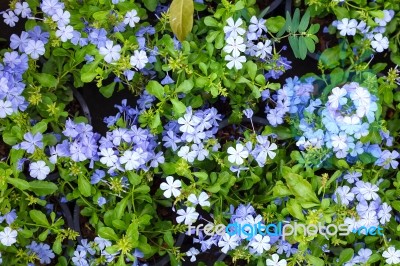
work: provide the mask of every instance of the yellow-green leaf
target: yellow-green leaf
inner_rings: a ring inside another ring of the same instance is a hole
[[[193,0],[173,0],[171,4],[169,12],[170,14],[170,25],[173,32],[176,36],[179,41],[184,41],[187,36],[191,31],[193,26],[193,19],[194,7]]]

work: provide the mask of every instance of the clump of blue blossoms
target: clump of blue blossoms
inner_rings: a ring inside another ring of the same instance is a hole
[[[175,153],[177,150],[177,155],[191,163],[193,163],[195,160],[202,161],[209,157],[210,152],[215,152],[220,148],[220,144],[215,139],[215,134],[217,133],[219,124],[218,122],[222,119],[216,108],[210,108],[193,112],[191,107],[188,107],[184,115],[176,121],[171,121],[166,124],[162,139],[164,143],[163,144],[165,148],[171,148]]]
[[[341,87],[334,88],[324,105],[321,99],[311,100],[295,119],[299,119],[298,129],[302,134],[297,141],[296,145],[302,150],[313,150],[318,149],[330,156],[329,154],[334,154],[336,158],[341,159],[345,158],[349,162],[354,162],[357,157],[365,153],[369,153],[376,158],[380,158],[382,154],[380,146],[363,140],[371,133],[371,126],[376,120],[375,115],[377,111],[377,97],[370,93],[366,88],[362,87],[356,82],[352,82]]]

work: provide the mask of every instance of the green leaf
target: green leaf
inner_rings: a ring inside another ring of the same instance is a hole
[[[354,250],[350,248],[346,248],[348,249],[345,249],[340,253],[339,258],[338,265],[342,265],[346,262],[348,262],[352,258],[354,254]]]
[[[305,220],[304,214],[302,212],[302,208],[300,204],[294,199],[290,199],[287,204],[286,207],[291,215],[296,218],[300,220]]]
[[[116,241],[120,239],[119,238],[117,234],[116,234],[112,228],[108,227],[101,227],[98,231],[99,236],[103,238],[108,240],[112,240]]]
[[[290,36],[288,37],[289,43],[290,45],[296,58],[300,58],[299,51],[299,42],[297,37],[295,36]]]
[[[130,198],[130,196],[127,196],[117,203],[115,208],[114,211],[114,216],[117,220],[121,219],[123,215],[128,202]]]
[[[400,212],[400,201],[396,200],[394,201],[392,201],[391,204],[392,207],[399,212]]]
[[[146,90],[152,95],[156,96],[159,100],[162,100],[164,97],[164,88],[159,82],[152,80],[153,81],[149,81],[148,85],[146,86]]]
[[[299,47],[299,56],[303,61],[306,58],[307,54],[307,47],[305,41],[305,37],[301,36],[299,38],[299,43],[298,41]]]
[[[109,84],[109,85],[101,87],[100,90],[100,92],[104,97],[109,98],[111,97],[113,93],[115,88],[116,82],[113,82]]]
[[[309,24],[310,18],[310,13],[309,9],[307,9],[300,22],[298,29],[299,32],[305,32]]]
[[[179,41],[183,42],[187,36],[191,32],[193,25],[193,19],[194,7],[193,0],[173,0],[170,6],[169,12],[170,16],[170,25],[173,32],[176,36]]]
[[[158,4],[158,1],[156,0],[143,0],[143,2],[145,6],[148,10],[153,12],[155,11]]]
[[[52,194],[58,189],[57,185],[51,182],[35,180],[36,181],[33,181],[29,182],[30,190],[39,196],[44,196]]]
[[[25,180],[24,180],[17,178],[9,178],[11,177],[7,178],[7,182],[17,188],[21,190],[26,190],[30,188],[30,184]]]
[[[158,113],[157,111],[151,121],[150,126],[151,129],[157,129],[161,124],[161,120],[159,111]]]
[[[81,175],[78,178],[78,188],[80,192],[83,196],[88,197],[91,195],[91,185],[89,181],[87,180],[85,176]]]
[[[324,260],[321,259],[317,257],[313,256],[309,254],[306,254],[306,257],[309,262],[313,266],[323,266],[325,265]]]
[[[43,133],[47,130],[47,122],[45,121],[41,121],[39,122],[32,127],[31,132],[32,134]]]
[[[105,11],[99,11],[92,14],[93,18],[97,21],[106,21],[110,13],[108,10],[103,10]]]
[[[174,245],[174,239],[172,235],[171,231],[167,231],[164,233],[164,237],[163,238],[166,243],[167,243],[168,247],[172,248]]]
[[[185,113],[186,109],[186,106],[181,102],[177,99],[171,99],[171,101],[173,105],[173,109],[176,115],[177,114],[181,114]]]
[[[212,17],[211,16],[207,16],[206,18],[205,16],[204,23],[205,25],[211,27],[218,27],[218,21]]]
[[[336,15],[338,20],[340,20],[344,18],[349,18],[350,16],[349,12],[347,8],[343,7],[336,6],[333,10],[335,14]]]
[[[342,82],[344,78],[344,73],[343,69],[339,68],[335,68],[331,73],[330,75],[331,79],[331,84],[336,86]]]
[[[276,33],[284,27],[285,23],[285,19],[281,16],[275,16],[277,17],[272,17],[267,19],[266,21],[266,25],[269,32]]]
[[[175,92],[179,93],[181,92],[186,94],[190,92],[192,89],[194,85],[194,84],[192,80],[186,80],[182,82],[175,90]]]
[[[249,77],[250,75],[251,80],[254,80],[256,76],[257,72],[257,66],[253,61],[250,61],[246,62],[246,64],[248,72]]]
[[[371,264],[377,262],[381,260],[381,256],[377,253],[373,254],[369,257],[369,258],[367,262],[367,264]]]
[[[340,51],[340,50],[339,46],[334,46],[336,47],[326,49],[323,51],[320,57],[320,61],[327,67],[329,68],[333,68],[339,65],[338,55]]]
[[[300,18],[300,11],[297,7],[296,9],[293,16],[290,29],[291,32],[297,32],[299,26]]]
[[[54,252],[55,253],[59,255],[60,253],[61,255],[62,249],[62,245],[61,240],[60,238],[56,238],[56,239],[53,244],[52,249]]]
[[[37,224],[42,226],[49,227],[50,225],[47,219],[45,214],[38,210],[31,210],[30,212],[29,210],[29,215],[32,220]]]
[[[311,184],[300,175],[293,173],[288,173],[284,175],[283,176],[286,181],[286,184],[292,193],[299,201],[299,203],[311,202],[319,204],[320,202],[312,188]]]
[[[62,48],[55,48],[52,52],[52,54],[53,56],[68,57],[70,56],[70,53],[64,49]]]
[[[304,39],[308,52],[309,50],[312,54],[315,50],[315,44],[313,40],[312,39],[308,37],[304,37]]]
[[[91,82],[97,75],[96,71],[95,71],[98,66],[98,65],[102,59],[100,57],[96,59],[92,63],[86,64],[83,66],[80,72],[81,74],[81,81],[87,83]]]
[[[45,73],[36,73],[33,75],[35,79],[39,82],[41,86],[51,88],[56,87],[58,83],[58,80],[53,76],[49,74]]]
[[[133,246],[136,246],[138,242],[139,237],[138,224],[136,218],[129,226],[126,232],[126,235],[131,242],[132,242]]]
[[[44,135],[43,136],[43,144],[46,146],[53,146],[57,144],[57,140],[55,136],[52,134],[46,134]]]
[[[136,186],[141,183],[142,178],[134,171],[127,171],[127,175],[128,179],[132,186]]]

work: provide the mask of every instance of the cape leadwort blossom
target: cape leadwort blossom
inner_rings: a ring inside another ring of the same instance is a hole
[[[175,198],[179,196],[181,193],[180,189],[181,187],[181,181],[179,180],[173,180],[175,179],[171,176],[167,176],[166,178],[166,182],[161,183],[160,185],[160,189],[165,191],[163,192],[164,197],[169,198],[173,195]]]
[[[34,254],[38,257],[41,264],[45,264],[46,265],[51,263],[51,259],[55,258],[55,255],[48,244],[40,243],[35,242],[37,241],[32,241],[30,245],[27,246],[28,250],[29,248],[28,254]]]
[[[48,167],[44,161],[40,161],[36,162],[33,162],[31,163],[29,168],[31,177],[37,178],[39,180],[44,180],[50,172],[50,168]]]
[[[361,138],[368,136],[370,124],[375,121],[375,113],[378,109],[377,102],[377,97],[371,94],[366,88],[362,87],[357,82],[352,82],[340,88],[338,87],[334,88],[328,98],[328,100],[323,106],[321,101],[319,106],[314,106],[314,102],[311,100],[305,108],[301,107],[303,111],[292,117],[299,120],[299,124],[298,129],[304,133],[296,144],[302,149],[307,149],[314,148],[315,151],[319,150],[327,155],[325,159],[329,157],[329,153],[334,153],[337,158],[346,158],[350,163],[360,155],[367,152],[379,159],[382,153],[379,146],[370,145],[368,142],[364,143]],[[385,157],[382,161],[377,163],[383,164],[387,158]]]
[[[170,148],[174,151],[180,150],[176,153],[181,157],[190,162],[194,162],[196,159],[200,161],[205,160],[211,151],[217,151],[220,146],[216,139],[215,135],[218,130],[218,123],[221,119],[221,115],[219,115],[216,109],[212,108],[203,110],[199,110],[193,113],[192,108],[188,107],[184,115],[176,121],[170,121],[165,127],[163,134],[164,147]]]
[[[5,227],[3,231],[1,232],[0,233],[0,242],[5,246],[10,246],[17,242],[16,238],[18,234],[16,230],[14,230],[9,227]]]
[[[383,252],[382,256],[386,259],[386,263],[387,263],[390,265],[394,265],[400,263],[400,250],[396,250],[395,247],[392,246]]]
[[[383,10],[384,16],[382,19],[377,17],[376,16],[375,21],[378,25],[374,27],[367,26],[367,22],[362,20],[359,22],[355,19],[344,18],[341,20],[332,22],[332,25],[338,29],[341,36],[352,36],[356,35],[357,31],[359,32],[363,39],[363,40],[368,39],[370,42],[372,48],[377,52],[382,52],[389,47],[389,42],[388,37],[382,35],[385,33],[387,24],[393,19],[394,15],[394,10]]]

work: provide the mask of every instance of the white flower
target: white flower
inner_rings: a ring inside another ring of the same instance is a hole
[[[252,16],[251,20],[250,18],[250,23],[251,23],[248,28],[249,32],[255,34],[254,38],[250,38],[253,40],[254,40],[261,35],[263,31],[267,33],[267,29],[265,25],[265,20],[261,18],[259,21],[256,16]]]
[[[7,101],[0,100],[0,118],[4,118],[8,115],[12,114],[13,113],[12,104],[10,101],[6,100]]]
[[[60,38],[62,42],[67,42],[65,41],[69,40],[73,38],[73,27],[69,25],[67,26],[59,26],[57,31],[56,32],[56,36]]]
[[[231,69],[234,67],[238,70],[242,69],[242,63],[246,62],[246,57],[244,56],[236,56],[226,55],[225,58],[226,61],[230,61],[229,62],[227,65],[228,68]]]
[[[134,10],[130,10],[132,11],[127,12],[124,18],[124,23],[128,25],[128,23],[130,27],[134,27],[136,22],[137,23],[138,23],[140,19],[137,15],[137,11],[133,9]]]
[[[113,45],[113,41],[106,41],[105,47],[100,47],[99,52],[100,54],[105,56],[104,59],[107,63],[111,63],[119,60],[120,58],[121,45]]]
[[[3,232],[0,232],[0,242],[5,246],[10,246],[15,243],[16,243],[16,239],[17,235],[18,234],[16,230],[13,230],[9,227],[5,227]]]
[[[329,102],[331,108],[336,109],[339,107],[339,104],[343,105],[347,103],[347,98],[343,97],[347,94],[347,92],[345,88],[334,87],[336,88],[333,88],[332,93],[328,98],[328,102]]]
[[[203,207],[206,206],[210,206],[210,202],[208,201],[209,197],[207,193],[203,192],[201,192],[198,198],[197,198],[195,194],[190,194],[188,198],[189,201],[195,205],[199,204],[199,205]]]
[[[254,236],[249,244],[252,248],[250,249],[251,253],[256,253],[261,254],[265,251],[269,250],[271,247],[270,243],[269,245],[270,239],[270,237],[268,236],[263,236],[259,234],[258,234]]]
[[[190,151],[190,147],[188,146],[182,146],[178,152],[177,155],[182,158],[191,163],[195,160],[197,156],[197,152],[195,151]]]
[[[350,97],[354,102],[357,106],[369,106],[371,101],[370,93],[365,89],[362,87],[358,87],[351,93]]]
[[[246,32],[245,29],[241,28],[240,26],[241,26],[243,22],[241,18],[239,18],[235,23],[232,17],[230,17],[227,21],[228,26],[224,26],[224,28],[223,29],[227,36],[230,37],[236,38],[238,35],[242,35]]]
[[[338,21],[337,25],[337,29],[340,30],[340,35],[344,36],[349,35],[350,35],[354,36],[356,33],[357,21],[354,19],[349,20],[348,18],[344,18],[340,21]]]
[[[176,217],[176,222],[181,223],[184,221],[184,222],[186,225],[190,225],[197,221],[197,219],[199,215],[195,210],[195,208],[191,207],[187,207],[186,211],[182,209],[178,210],[177,213],[180,216]]]
[[[118,161],[118,157],[115,154],[114,150],[111,148],[104,148],[103,150],[102,148],[100,153],[102,157],[100,160],[100,162],[104,164],[108,167],[114,166],[117,161]]]
[[[273,254],[272,257],[272,261],[271,259],[267,259],[266,261],[266,265],[269,266],[285,266],[287,265],[287,261],[285,259],[279,260],[279,255],[277,254]]]
[[[347,137],[346,133],[342,132],[340,132],[339,135],[332,135],[331,138],[332,145],[335,149],[336,150],[343,150],[347,148]]]
[[[237,144],[236,145],[236,149],[232,147],[229,147],[227,150],[228,154],[230,154],[228,157],[228,161],[232,163],[236,163],[238,165],[242,165],[244,161],[243,159],[247,158],[249,154],[247,150],[245,150],[243,145],[239,143]]]
[[[382,52],[389,47],[389,42],[387,37],[382,37],[384,36],[380,33],[376,34],[375,34],[371,43],[372,48],[373,48],[378,52]]]
[[[380,25],[378,26],[384,27],[391,21],[394,16],[394,11],[392,10],[383,10],[384,16],[382,19],[376,17],[374,20],[376,20],[374,21]]]
[[[383,252],[382,256],[385,258],[386,258],[386,263],[390,264],[396,264],[400,263],[400,250],[397,250],[392,246],[387,249],[387,250]]]
[[[135,67],[140,70],[141,69],[145,67],[145,66],[148,62],[148,58],[145,52],[146,51],[141,51],[135,50],[134,52],[134,56],[133,54],[130,59],[130,65],[131,63],[132,67]]]
[[[391,216],[390,212],[392,211],[392,207],[387,204],[388,203],[383,203],[380,210],[379,210],[378,214],[378,218],[380,218],[380,223],[383,224],[384,224],[390,220]]]
[[[68,24],[69,24],[70,20],[70,15],[69,11],[65,11],[65,12],[61,9],[57,9],[56,13],[52,16],[53,21],[57,22],[58,27],[64,26]]]
[[[196,126],[200,123],[200,119],[196,116],[193,116],[191,111],[189,112],[187,112],[184,116],[179,118],[178,121],[179,124],[183,126],[180,126],[179,130],[184,133],[194,133],[195,131],[194,126]]]
[[[223,52],[224,51],[227,53],[232,53],[232,55],[236,57],[240,55],[240,52],[244,52],[246,48],[246,45],[242,42],[244,42],[243,38],[239,36],[235,37],[237,38],[229,37],[226,41],[227,45],[223,48]]]
[[[264,59],[269,55],[271,55],[272,51],[271,41],[270,40],[266,40],[264,43],[260,42],[257,44],[256,48],[257,50],[255,55],[260,58]]]
[[[164,192],[163,194],[165,196],[163,197],[170,198],[172,194],[175,198],[176,197],[180,196],[181,192],[180,191],[181,185],[181,181],[179,180],[173,180],[175,179],[171,176],[167,176],[166,178],[166,182],[161,183],[160,185],[160,189],[165,191]]]
[[[344,187],[338,187],[336,190],[334,200],[337,203],[340,199],[341,204],[345,205],[347,206],[351,200],[352,201],[354,198],[354,193],[350,192],[350,187],[346,186],[342,186]],[[338,195],[339,199],[336,197],[336,193]]]
[[[30,173],[31,177],[36,178],[39,180],[41,180],[45,179],[50,172],[50,168],[48,167],[44,161],[39,161],[37,162],[32,162],[30,165]]]
[[[361,193],[365,200],[375,200],[379,197],[377,193],[376,193],[379,189],[377,186],[367,182],[363,183],[362,185],[359,180],[356,184],[359,189],[360,195]],[[357,184],[360,184],[360,186]]]
[[[231,236],[229,234],[225,233],[219,241],[218,244],[219,247],[224,247],[220,250],[225,253],[232,249],[235,249],[239,244],[240,239],[237,234],[235,234]]]
[[[190,257],[191,257],[190,260],[192,262],[196,261],[196,255],[198,255],[200,253],[199,250],[195,249],[197,248],[191,247],[189,251],[186,252],[186,255]]]
[[[144,163],[144,160],[142,159],[140,154],[136,151],[131,151],[127,150],[127,152],[126,150],[121,158],[120,157],[120,162],[121,164],[125,164],[125,170],[129,170],[138,169],[140,165]],[[137,150],[141,150],[140,148]]]

